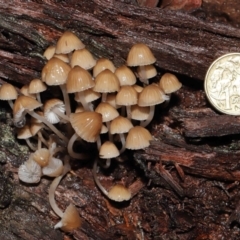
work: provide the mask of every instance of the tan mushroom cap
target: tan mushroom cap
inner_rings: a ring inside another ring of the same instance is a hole
[[[30,94],[29,91],[29,86],[30,85],[26,84],[23,86],[22,87],[20,90],[20,93],[25,96],[26,96],[36,99],[36,94]]]
[[[131,193],[129,189],[125,187],[121,184],[117,184],[111,188],[108,193],[108,196],[111,200],[119,202],[126,201],[130,200],[131,198]]]
[[[124,65],[116,69],[115,74],[117,76],[120,83],[120,86],[129,85],[134,85],[136,82],[136,77],[132,71],[131,69]]]
[[[137,104],[138,100],[138,95],[135,89],[131,86],[122,86],[116,96],[116,104],[118,105],[125,106],[129,106]]]
[[[150,109],[149,105],[148,107],[141,107],[137,105],[133,105],[132,107],[131,105],[131,119],[137,120],[139,121],[143,121],[147,119],[148,119],[148,117],[150,113]]]
[[[30,127],[30,131],[33,137],[34,136],[38,133],[39,129],[40,130],[45,126],[41,123],[33,122],[35,123],[31,123]]]
[[[126,148],[129,149],[133,150],[142,149],[148,147],[150,144],[151,139],[152,141],[152,137],[149,131],[146,129],[140,126],[136,126],[132,128],[131,128],[127,136],[126,141]]]
[[[49,164],[50,156],[50,151],[47,149],[45,148],[41,148],[37,150],[32,154],[32,159],[36,162],[42,167],[44,167],[48,165]]]
[[[108,69],[106,69],[99,73],[95,79],[95,85],[93,89],[94,91],[102,93],[107,93],[116,92],[119,90],[120,86],[119,80],[118,80],[117,76]]]
[[[42,103],[41,103],[34,99],[30,97],[26,96],[19,96],[16,100],[14,104],[13,111],[13,115],[15,116],[19,114],[21,115],[23,111],[27,109],[31,111],[38,108],[42,106]]]
[[[84,91],[83,92],[85,100],[87,103],[92,102],[100,98],[101,96],[101,94],[92,90],[93,89],[88,89]],[[75,96],[74,100],[78,102],[81,102],[81,95],[79,93],[75,93]]]
[[[67,54],[54,54],[54,56],[52,56],[61,60],[66,63],[69,63],[70,62],[69,57]]]
[[[129,132],[129,131],[133,126],[130,120],[124,117],[120,116],[116,117],[118,118],[113,119],[111,123],[110,124],[110,133],[113,134],[118,134],[125,133]]]
[[[92,79],[91,74],[86,70],[79,66],[76,66],[70,70],[68,76],[66,84],[67,92],[70,93],[81,92],[90,88],[94,87],[95,84],[93,80]]]
[[[48,60],[49,60],[54,56],[56,47],[54,46],[50,46],[44,51],[43,56]]]
[[[78,105],[75,110],[75,113],[84,112],[85,110],[82,105]]]
[[[47,86],[39,79],[33,79],[30,83],[28,88],[28,92],[31,94],[34,94],[42,92],[46,90],[47,88]]]
[[[73,204],[70,204],[66,209],[61,220],[54,228],[61,228],[63,231],[68,232],[78,229],[81,226],[82,222],[82,221],[76,208]]]
[[[93,77],[95,77],[100,73],[106,69],[110,70],[113,74],[114,73],[116,68],[113,63],[113,62],[108,59],[103,58],[99,58],[101,59],[98,59],[96,64],[93,69]]]
[[[17,138],[20,139],[27,139],[33,136],[30,130],[30,128],[28,124],[27,123],[24,127],[20,128],[17,129]]]
[[[155,67],[152,64],[143,66],[137,68],[137,73],[139,77],[140,81],[142,78],[143,80],[145,79],[149,79],[155,77],[157,75],[157,71]]]
[[[117,105],[116,102],[116,93],[111,93],[107,95],[106,102],[108,103],[116,109],[120,108],[122,106]]]
[[[42,168],[42,171],[43,175],[51,177],[57,177],[61,175],[63,171],[63,163],[60,159],[52,157],[50,157],[49,162],[47,165]]]
[[[12,84],[6,83],[4,83],[0,88],[0,100],[13,100],[17,98],[18,94],[15,88]]]
[[[64,113],[65,113],[65,105],[63,101],[62,100],[53,98],[54,99],[51,99],[47,100],[44,104],[43,110],[44,116],[50,123],[55,124],[59,122],[60,120],[59,116],[54,112],[54,109],[57,109],[59,112]]]
[[[159,82],[159,87],[165,92],[163,93],[170,94],[180,89],[182,85],[182,84],[174,74],[169,73],[165,73],[161,78]]]
[[[143,89],[143,87],[136,84],[134,84],[133,87],[137,92],[137,93],[141,93]]]
[[[67,31],[65,32],[64,32],[62,36],[61,36],[57,42],[56,47],[55,53],[58,54],[67,54],[75,50],[82,49],[86,46],[82,43],[82,42],[74,33]]]
[[[44,83],[45,81],[47,85],[58,85],[65,84],[67,80],[68,74],[71,69],[70,66],[61,60],[57,58],[53,57],[47,63],[42,70],[42,80]]]
[[[168,99],[168,98],[159,87],[157,84],[153,84],[146,86],[143,90],[139,95],[138,101],[138,105],[143,107],[147,106],[151,106],[156,105],[162,103],[166,100]]]
[[[84,49],[74,51],[71,58],[71,64],[70,62],[71,67],[78,66],[79,66],[87,70],[90,69],[91,69],[96,65],[96,61],[93,57],[93,56],[88,50],[84,48]]]
[[[119,114],[117,110],[108,103],[104,102],[101,102],[94,111],[102,115],[102,120],[103,122],[107,122],[111,121],[115,118],[119,116]]]
[[[97,139],[101,131],[102,123],[102,115],[96,112],[92,112],[87,111],[83,112],[75,113],[70,114],[70,116],[69,118],[72,126],[76,133],[83,139],[88,142],[95,142]]]
[[[134,45],[133,45],[128,54],[127,61],[127,65],[130,66],[142,66],[152,64],[156,61],[156,59],[148,46],[142,43],[138,43]]]
[[[120,155],[119,151],[115,145],[115,144],[109,141],[107,141],[103,143],[100,148],[99,153],[99,157],[105,159],[115,158],[116,157]]]

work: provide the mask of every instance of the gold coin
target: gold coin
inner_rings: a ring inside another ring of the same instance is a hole
[[[233,115],[240,115],[240,53],[230,53],[220,57],[212,63],[207,72],[205,79],[204,86],[207,97],[209,101],[212,105],[214,107],[219,111],[226,114]]]

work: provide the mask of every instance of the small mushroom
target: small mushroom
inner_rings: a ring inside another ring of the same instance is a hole
[[[78,212],[75,206],[72,204],[69,205],[64,212],[57,206],[54,195],[55,191],[61,180],[71,168],[68,161],[69,161],[68,157],[65,157],[64,161],[64,165],[62,175],[59,176],[54,179],[50,186],[49,191],[49,201],[51,206],[54,211],[61,219],[54,227],[55,229],[60,228],[64,231],[72,231],[80,227],[82,222]]]
[[[97,92],[102,93],[102,102],[106,102],[107,94],[109,93],[118,92],[120,87],[120,84],[118,79],[116,75],[108,69],[106,69],[99,73],[95,79],[95,85],[93,89],[93,90]]]
[[[141,126],[136,126],[132,128],[131,128],[127,136],[126,141],[126,147],[127,149],[136,150],[145,148],[149,146],[150,145],[150,141],[153,140],[153,139],[149,131],[143,127]]]
[[[13,110],[13,100],[15,100],[17,98],[18,94],[14,86],[8,83],[3,84],[0,88],[0,100],[8,101],[8,103]]]
[[[90,73],[86,70],[79,66],[74,66],[69,72],[66,84],[67,93],[78,93],[78,99],[81,103],[85,109],[85,110],[89,111],[90,109],[88,104],[84,96],[84,91],[90,89],[94,87],[95,83],[92,79],[92,77]]]
[[[121,116],[119,116],[113,120],[112,121],[110,124],[110,133],[113,134],[119,134],[122,146],[120,153],[124,152],[125,148],[125,138],[124,133],[130,132],[129,131],[133,126],[130,120]]]
[[[117,202],[129,201],[131,199],[132,195],[130,190],[122,185],[123,184],[117,184],[114,186],[108,191],[106,190],[100,182],[97,176],[97,159],[96,159],[93,166],[93,176],[96,184],[104,195],[110,199]]]
[[[60,59],[53,57],[47,63],[42,70],[42,81],[47,83],[47,85],[52,86],[59,86],[61,89],[66,109],[67,116],[69,116],[71,112],[69,97],[66,91],[66,83],[69,71],[71,70],[71,67]]]
[[[39,102],[41,102],[41,100],[40,93],[46,90],[47,88],[47,86],[39,79],[34,79],[30,82],[28,90],[29,94],[36,94],[36,97]]]
[[[37,119],[41,121],[46,125],[57,135],[66,142],[68,142],[68,139],[55,127],[43,117],[34,112],[33,110],[37,108],[42,106],[43,105],[36,100],[30,97],[24,96],[19,96],[16,100],[14,104],[13,111],[13,117],[14,125],[17,127],[21,127],[25,125],[26,120],[25,115],[28,114]]]
[[[69,31],[65,31],[62,36],[58,39],[56,46],[55,54],[68,54],[75,50],[81,49],[85,48],[85,46],[79,38],[73,33]]]
[[[40,180],[42,175],[42,171],[40,165],[31,158],[31,154],[30,157],[30,158],[21,165],[18,170],[18,176],[20,180],[26,183],[38,183]]]
[[[168,102],[170,101],[171,95],[174,91],[175,92],[181,88],[182,84],[174,74],[169,73],[165,73],[161,78],[159,81],[159,85],[160,89],[162,89],[165,94],[168,94],[169,98]]]
[[[107,69],[111,71],[113,73],[114,73],[116,68],[113,63],[113,62],[108,59],[103,58],[99,58],[101,59],[98,59],[96,64],[93,69],[93,77],[96,78],[98,74]]]
[[[99,150],[99,158],[106,159],[106,163],[104,167],[105,168],[111,167],[110,166],[111,162],[111,158],[115,158],[119,156],[119,151],[115,145],[115,144],[109,141],[105,141],[107,142],[104,142],[101,146]]]
[[[157,84],[153,84],[146,86],[140,94],[139,93],[138,104],[139,106],[144,107],[150,106],[150,113],[147,120],[145,122],[141,122],[141,126],[145,127],[146,126],[150,123],[153,118],[155,109],[155,105],[162,103],[166,100],[170,99],[169,98],[168,96],[164,94]]]
[[[96,142],[99,137],[102,125],[102,115],[96,112],[86,111],[84,112],[72,113],[70,116],[70,122],[75,132],[69,141],[67,149],[70,156],[77,159],[83,159],[87,156],[84,154],[77,153],[73,151],[73,145],[76,139],[80,137],[82,139],[88,142]]]

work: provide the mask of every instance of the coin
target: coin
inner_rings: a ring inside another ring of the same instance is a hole
[[[240,53],[231,53],[222,56],[217,59],[212,63],[207,72],[205,79],[204,86],[205,92],[209,101],[212,105],[215,108],[219,111],[226,114],[233,115],[240,115]]]

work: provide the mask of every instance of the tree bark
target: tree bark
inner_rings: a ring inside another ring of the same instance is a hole
[[[41,77],[41,70],[46,61],[42,55],[47,46],[55,43],[65,30],[70,30],[76,33],[96,58],[106,57],[112,60],[117,67],[125,63],[128,51],[135,42],[144,42],[151,48],[157,60],[158,76],[165,71],[175,72],[183,83],[183,88],[172,96],[169,107],[157,107],[154,120],[149,129],[155,139],[146,150],[133,152],[128,151],[118,159],[125,162],[119,163],[115,162],[110,170],[101,170],[97,175],[108,190],[118,181],[130,187],[134,196],[131,202],[121,204],[112,202],[103,197],[94,184],[91,171],[93,162],[71,162],[73,172],[64,178],[57,190],[55,196],[60,208],[64,210],[70,202],[76,205],[83,222],[81,228],[68,235],[52,228],[59,220],[52,211],[48,202],[48,188],[52,180],[44,177],[39,185],[29,185],[20,183],[17,175],[18,167],[29,157],[29,152],[24,143],[16,140],[11,118],[11,110],[3,103],[0,109],[0,160],[1,164],[0,185],[0,239],[41,239],[45,240],[74,239],[78,240],[83,239],[200,239],[238,239],[240,232],[234,222],[239,221],[239,189],[240,172],[239,168],[240,144],[238,135],[239,118],[218,115],[209,105],[202,89],[202,81],[209,65],[214,59],[225,53],[239,51],[240,32],[237,27],[238,19],[234,16],[228,24],[221,18],[218,22],[209,5],[219,6],[219,1],[205,1],[202,9],[192,12],[179,12],[158,8],[145,8],[129,4],[125,1],[104,0],[74,1],[23,1],[13,0],[6,3],[0,0],[0,82],[9,81],[19,86],[29,83],[32,78]],[[237,8],[232,1],[228,2],[230,12]],[[228,227],[233,221],[234,228]],[[213,119],[214,123],[208,122]]]
[[[156,8],[144,8],[116,1],[100,0],[59,2],[51,1],[22,1],[14,0],[7,4],[0,0],[0,26],[1,30],[0,41],[0,71],[0,77],[4,80],[8,80],[25,84],[33,78],[38,77],[45,62],[42,55],[46,47],[54,43],[66,29],[73,30],[83,41],[91,52],[97,57],[106,57],[114,61],[117,66],[124,64],[129,50],[135,42],[144,42],[151,48],[157,59],[156,64],[159,68],[203,80],[207,69],[213,60],[225,53],[239,51],[240,32],[238,28],[224,24],[206,21],[199,16],[195,16],[185,12],[179,12]]]

